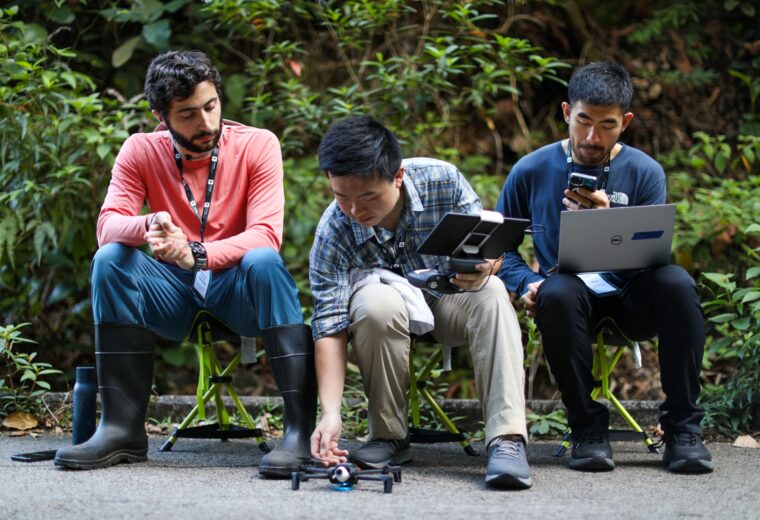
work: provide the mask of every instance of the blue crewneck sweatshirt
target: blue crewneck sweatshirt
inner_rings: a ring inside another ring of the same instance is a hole
[[[568,179],[566,154],[559,141],[543,147],[523,157],[512,168],[503,187],[496,209],[507,217],[529,219],[533,228],[543,230],[532,234],[535,254],[539,264],[539,273],[532,271],[515,249],[507,252],[499,275],[509,290],[522,295],[527,291],[527,285],[545,278],[549,270],[557,264],[558,255],[560,215],[565,208],[562,202]],[[640,150],[623,144],[622,149],[611,161],[606,191],[611,199],[611,207],[664,204],[666,196],[665,174],[661,166],[652,158]],[[572,171],[600,176],[604,165],[590,167],[574,163]]]

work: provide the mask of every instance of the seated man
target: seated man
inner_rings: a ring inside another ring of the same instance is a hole
[[[213,313],[241,336],[262,336],[275,379],[285,401],[285,432],[283,442],[261,460],[260,473],[269,476],[287,476],[309,458],[309,436],[316,421],[316,386],[311,335],[303,320],[295,284],[278,253],[282,237],[284,202],[282,159],[278,140],[271,132],[221,120],[221,75],[202,52],[169,52],[156,56],[148,70],[144,90],[154,114],[161,123],[155,132],[130,135],[115,161],[109,188],[96,228],[100,247],[94,258],[91,273],[97,371],[102,413],[98,430],[87,443],[58,450],[54,464],[67,468],[90,469],[146,460],[148,443],[144,425],[152,382],[156,334],[176,341],[185,337],[197,312],[202,309]],[[156,259],[136,248],[147,242]],[[139,215],[145,201],[149,204],[150,214]]]
[[[410,462],[406,399],[409,381],[410,311],[403,296],[406,279],[396,276],[402,287],[370,281],[355,283],[367,269],[381,273],[381,279],[423,268],[434,268],[441,258],[423,257],[415,251],[436,222],[448,212],[480,213],[481,202],[460,172],[449,163],[427,158],[402,159],[400,147],[394,135],[376,120],[362,115],[341,120],[328,130],[319,148],[320,169],[327,174],[336,200],[326,209],[319,223],[310,257],[310,279],[315,306],[312,328],[315,341],[317,376],[322,416],[311,438],[312,456],[326,464],[344,462],[348,453],[337,446],[342,428],[340,407],[344,384],[348,341],[355,350],[369,404],[369,441],[352,454],[352,460],[363,469]],[[473,358],[476,383],[486,427],[488,454],[487,484],[501,487],[526,488],[532,485],[525,450],[527,439],[523,393],[524,377],[521,337],[516,315],[501,281],[490,273],[497,271],[499,262],[489,261],[478,265],[475,274],[457,274],[453,283],[468,292],[446,295],[417,293],[416,309],[434,316],[433,337],[445,345],[468,344]]]
[[[506,216],[526,218],[545,227],[545,232],[533,235],[534,248],[541,270],[535,274],[515,251],[507,252],[500,275],[509,290],[519,293],[530,315],[535,315],[549,365],[557,381],[567,412],[573,438],[570,468],[580,470],[610,470],[615,468],[608,439],[608,409],[589,397],[594,388],[590,331],[603,316],[613,317],[627,336],[643,340],[658,334],[662,386],[666,396],[660,421],[665,433],[665,464],[673,472],[712,472],[711,455],[702,443],[700,423],[704,414],[696,403],[700,390],[699,375],[705,339],[704,322],[695,282],[682,267],[672,265],[633,272],[617,273],[623,288],[618,296],[597,297],[573,274],[550,274],[557,263],[560,214],[563,208],[570,211],[664,203],[666,198],[665,177],[662,167],[645,153],[616,141],[634,117],[628,110],[634,90],[628,73],[617,64],[592,63],[574,71],[568,87],[569,102],[562,102],[562,109],[570,138],[545,146],[519,160],[508,175],[496,208]],[[597,176],[597,189],[567,190],[571,171]]]

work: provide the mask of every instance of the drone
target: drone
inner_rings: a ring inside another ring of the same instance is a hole
[[[298,490],[301,482],[305,482],[311,479],[322,478],[328,479],[331,484],[335,485],[335,489],[339,491],[350,491],[359,480],[378,481],[383,482],[384,488],[384,493],[392,493],[393,483],[401,483],[401,467],[389,465],[379,469],[368,469],[364,470],[351,463],[340,463],[333,467],[327,468],[317,466],[303,465],[301,471],[291,473],[291,490]]]

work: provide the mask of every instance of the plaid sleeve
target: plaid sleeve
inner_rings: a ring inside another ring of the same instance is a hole
[[[350,248],[341,242],[347,241],[350,228],[342,234],[331,226],[328,218],[318,226],[310,255],[309,279],[313,295],[314,311],[311,326],[314,340],[337,333],[348,328],[349,319],[350,280],[349,276],[350,264]]]
[[[455,207],[454,211],[469,214],[479,214],[482,210],[482,205],[480,199],[462,173],[457,170],[457,185],[456,189],[457,197],[455,203]]]

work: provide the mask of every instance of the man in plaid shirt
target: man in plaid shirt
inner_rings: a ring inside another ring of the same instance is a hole
[[[410,462],[406,399],[409,380],[410,310],[399,290],[390,284],[379,283],[351,284],[357,271],[382,269],[401,275],[423,268],[434,268],[445,259],[416,254],[417,247],[446,212],[480,213],[480,200],[455,166],[439,160],[420,158],[402,160],[400,147],[394,135],[380,123],[364,115],[341,120],[329,129],[319,148],[320,169],[328,175],[335,199],[320,219],[310,257],[310,280],[316,308],[312,322],[321,412],[321,418],[311,438],[312,456],[327,465],[346,461],[349,453],[337,446],[342,428],[340,411],[349,341],[355,351],[369,403],[369,441],[351,454],[351,459],[363,469]],[[468,344],[473,358],[475,378],[486,427],[488,453],[487,484],[498,487],[527,488],[532,484],[525,451],[527,439],[524,397],[523,351],[518,321],[503,284],[492,274],[498,272],[501,260],[489,260],[477,266],[475,273],[458,273],[452,282],[466,292],[445,295],[425,293],[423,303],[432,313],[435,323],[432,336],[444,346]]]

